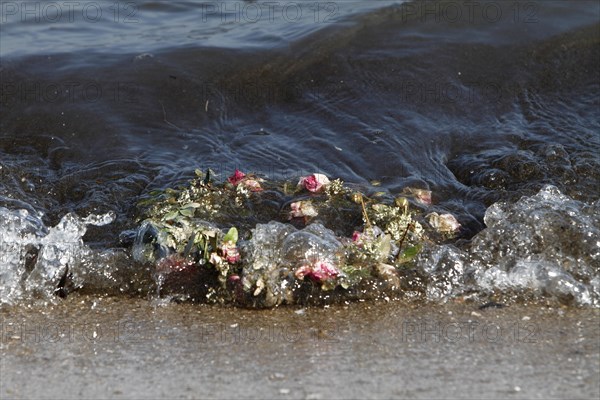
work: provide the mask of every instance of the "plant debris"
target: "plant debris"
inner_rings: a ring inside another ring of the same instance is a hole
[[[152,192],[138,204],[140,226],[134,244],[133,255],[139,261],[154,265],[160,293],[207,302],[229,302],[252,307],[271,307],[281,304],[302,304],[359,298],[375,293],[401,292],[404,286],[402,280],[424,245],[443,234],[443,239],[453,237],[460,229],[460,223],[450,214],[429,213],[427,221],[422,212],[412,210],[408,198],[400,197],[391,202],[380,201],[381,196],[368,197],[359,191],[350,189],[339,179],[330,180],[327,176],[317,173],[300,178],[292,193],[293,184],[268,182],[258,176],[237,170],[222,184],[213,183],[210,169],[206,173],[196,170],[196,176],[184,187]],[[405,188],[405,192],[419,205],[431,204],[431,192],[420,189]]]

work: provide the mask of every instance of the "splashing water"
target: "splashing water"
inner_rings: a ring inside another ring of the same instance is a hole
[[[319,260],[336,264],[340,261],[338,252],[342,245],[333,232],[319,223],[313,223],[300,231],[288,224],[271,221],[267,224],[258,224],[253,231],[252,239],[243,245],[242,251],[246,256],[244,282],[247,288],[256,287],[254,296],[261,296],[260,306],[270,307],[285,302],[294,303],[292,272],[301,265]]]
[[[85,218],[80,218],[74,214],[66,214],[55,227],[48,228],[44,226],[40,215],[34,215],[25,210],[13,211],[0,207],[0,225],[2,229],[0,236],[0,303],[12,303],[26,295],[31,295],[47,299],[54,293],[62,277],[69,271],[77,287],[82,285],[85,266],[93,262],[96,255],[88,246],[84,245],[82,238],[89,225],[101,226],[111,223],[115,214],[91,215]]]
[[[488,207],[484,220],[487,227],[466,245],[450,244],[429,244],[416,259],[415,268],[421,278],[415,291],[424,293],[427,299],[439,302],[470,293],[507,301],[514,299],[554,299],[563,304],[600,306],[600,199],[590,204],[575,200],[563,194],[554,186],[547,186],[534,196],[524,197],[515,203],[501,202]],[[45,227],[40,216],[27,211],[0,208],[0,257],[0,304],[32,298],[52,299],[60,280],[68,271],[71,284],[76,288],[101,291],[147,293],[160,282],[142,282],[151,275],[136,276],[136,264],[125,250],[92,250],[82,241],[88,225],[107,225],[115,219],[112,213],[81,218],[73,214],[66,214],[55,227]],[[298,266],[318,260],[335,265],[340,263],[342,241],[332,231],[317,222],[299,230],[288,224],[272,221],[266,224],[257,224],[251,238],[240,243],[244,261],[243,284],[252,286],[252,299],[243,302],[248,306],[266,307],[298,301],[293,291],[293,272]],[[131,253],[140,256],[147,227],[142,224]],[[408,282],[415,275],[399,269],[397,277]],[[374,292],[361,294],[361,298],[373,297],[380,288],[375,285],[367,289]],[[352,293],[339,290],[334,294],[352,298]]]
[[[563,194],[555,186],[546,186],[536,195],[522,198],[514,204],[500,202],[489,207],[484,218],[487,228],[475,236],[470,244],[463,250],[450,246],[433,246],[423,253],[419,262],[420,267],[429,279],[426,292],[429,299],[440,300],[471,290],[487,293],[513,294],[517,296],[550,296],[565,304],[591,305],[598,306],[600,302],[600,199],[591,204],[579,202]]]
[[[488,208],[484,220],[487,227],[473,238],[469,244],[460,248],[450,244],[428,246],[417,260],[417,269],[424,278],[421,289],[429,300],[444,301],[454,296],[474,292],[482,296],[496,296],[507,301],[518,298],[552,298],[564,304],[600,306],[600,200],[590,204],[575,200],[563,194],[556,187],[548,185],[535,195],[521,198],[517,203],[499,202]],[[321,257],[333,259],[337,243],[335,236],[319,225],[314,225],[324,246],[311,246],[304,243],[299,248],[303,250],[296,255],[285,251],[287,247],[296,248],[291,239],[298,234],[307,235],[289,228],[285,229],[279,225],[273,226],[266,225],[258,227],[249,247],[254,251],[251,257],[258,271],[302,255],[317,252]],[[409,274],[399,271],[400,279],[410,279]]]

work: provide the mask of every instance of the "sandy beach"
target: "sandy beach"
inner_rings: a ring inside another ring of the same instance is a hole
[[[269,398],[292,399],[365,398],[374,399],[397,398],[598,398],[600,394],[600,311],[591,309],[548,308],[538,305],[514,305],[509,307],[480,309],[478,304],[423,305],[400,302],[367,302],[321,308],[280,308],[262,311],[189,304],[159,304],[141,299],[103,298],[72,296],[60,304],[47,307],[15,307],[1,311],[0,395],[3,399],[82,398],[94,399],[187,398]]]

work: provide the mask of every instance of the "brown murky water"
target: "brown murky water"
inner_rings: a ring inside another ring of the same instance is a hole
[[[519,305],[509,307],[480,309],[474,304],[423,305],[400,302],[367,302],[324,308],[282,308],[260,311],[187,304],[162,305],[138,299],[72,296],[58,305],[43,307],[15,307],[0,311],[1,326],[0,398],[271,398],[294,399],[375,398],[599,398],[600,391],[600,310]]]

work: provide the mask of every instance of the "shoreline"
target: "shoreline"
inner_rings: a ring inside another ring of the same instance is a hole
[[[254,310],[194,304],[159,304],[158,300],[151,301],[118,297],[101,298],[75,295],[58,304],[47,307],[11,307],[1,311],[0,342],[0,397],[5,398],[269,398],[297,399],[364,398],[597,398],[600,394],[600,310],[594,309],[524,305],[479,309],[478,304],[452,303],[441,305],[408,303],[404,301],[367,301],[327,307],[281,307],[269,310]]]

